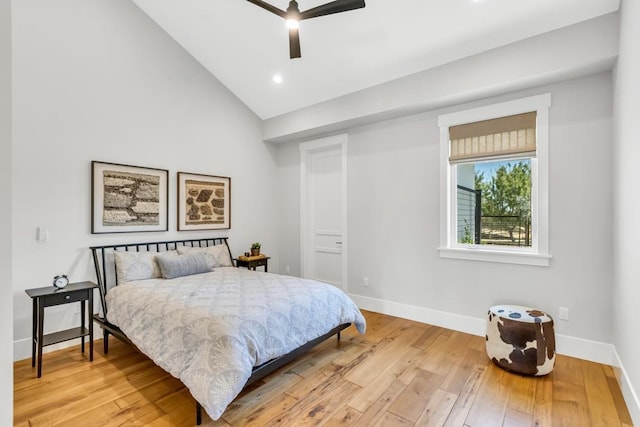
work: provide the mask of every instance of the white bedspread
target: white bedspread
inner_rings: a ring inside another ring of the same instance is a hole
[[[252,368],[288,352],[344,323],[354,323],[361,334],[365,332],[365,320],[357,307],[347,295],[333,286],[309,280],[230,267],[226,267],[207,273],[171,279],[153,279],[126,283],[112,289],[107,293],[108,320],[122,330],[138,348],[169,373],[181,380],[213,419],[218,419],[228,405],[242,389],[252,372]]]

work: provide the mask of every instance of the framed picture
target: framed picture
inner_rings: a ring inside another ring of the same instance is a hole
[[[92,234],[111,233],[168,231],[168,170],[92,161]]]
[[[177,203],[178,213],[178,231],[194,230],[231,229],[230,214],[230,192],[231,178],[225,177],[178,172],[178,199]]]

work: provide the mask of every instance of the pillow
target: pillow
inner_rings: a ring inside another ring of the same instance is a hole
[[[155,260],[156,252],[137,252],[115,251],[114,255],[116,270],[118,284],[135,280],[142,280],[161,277],[161,273]]]
[[[179,254],[201,253],[205,253],[208,257],[210,261],[210,266],[212,269],[218,267],[233,267],[234,265],[231,259],[228,248],[226,244],[220,244],[215,246],[205,247],[194,247],[182,246],[177,248]]]
[[[156,260],[158,264],[163,278],[168,279],[208,272],[212,270],[210,266],[210,260],[206,253],[191,253],[177,256],[166,256],[162,254],[156,256]]]

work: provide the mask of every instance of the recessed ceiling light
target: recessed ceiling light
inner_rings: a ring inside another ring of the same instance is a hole
[[[274,83],[279,84],[281,84],[283,81],[283,79],[281,75],[279,74],[275,74],[272,79]]]

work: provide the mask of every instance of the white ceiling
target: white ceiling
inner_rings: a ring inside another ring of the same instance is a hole
[[[618,10],[620,0],[366,0],[366,8],[302,21],[300,27],[302,59],[289,59],[288,33],[283,19],[244,0],[132,0],[263,120],[411,74],[458,59]],[[302,11],[328,2],[328,0],[297,0]],[[269,0],[271,4],[284,10],[288,4],[288,0]],[[281,74],[283,81],[280,85],[273,82],[274,74]]]

